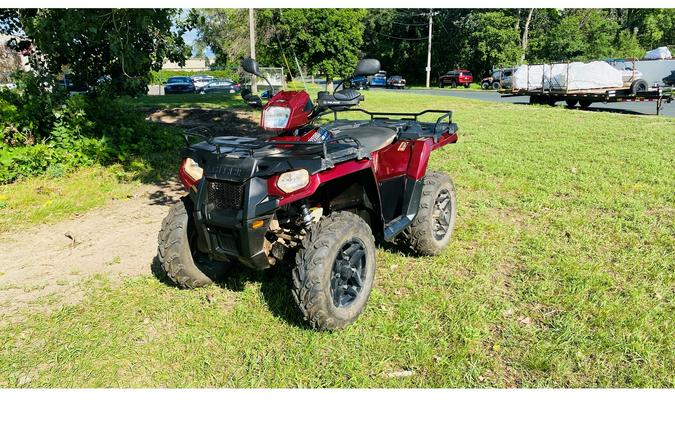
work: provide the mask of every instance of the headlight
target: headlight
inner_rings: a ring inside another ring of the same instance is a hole
[[[307,170],[301,169],[284,173],[280,175],[277,181],[277,187],[281,190],[286,193],[290,193],[296,191],[305,187],[309,184],[309,174]]]
[[[263,127],[270,129],[281,129],[285,128],[288,122],[290,115],[290,108],[284,107],[275,106],[271,106],[263,111]]]
[[[185,173],[196,181],[200,180],[203,175],[203,169],[199,165],[199,164],[189,157],[185,159],[183,166]]]

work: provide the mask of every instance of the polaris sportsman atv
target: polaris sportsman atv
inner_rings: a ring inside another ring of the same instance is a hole
[[[228,264],[237,262],[255,269],[267,268],[283,260],[294,260],[292,292],[299,309],[312,327],[330,330],[342,328],[354,321],[363,310],[373,286],[376,264],[376,240],[404,242],[418,254],[438,255],[450,240],[456,217],[455,191],[451,180],[446,174],[426,170],[431,152],[458,140],[450,110],[427,110],[417,113],[376,113],[354,108],[365,98],[355,90],[319,92],[316,106],[306,91],[281,91],[274,94],[270,83],[271,99],[263,106],[261,99],[247,91],[241,93],[248,104],[262,109],[260,126],[277,134],[267,139],[226,136],[204,136],[203,141],[190,145],[189,139],[197,133],[187,133],[178,176],[189,193],[172,207],[164,221],[159,236],[159,259],[168,276],[181,287],[196,289],[226,276]],[[369,76],[379,72],[379,60],[365,59],[359,62],[354,76]],[[252,59],[246,59],[242,65],[245,71],[267,80]],[[338,113],[345,111],[364,113],[368,118],[364,120],[338,119]],[[419,122],[420,115],[441,114],[434,122]],[[318,125],[318,117],[332,114],[334,121]]]

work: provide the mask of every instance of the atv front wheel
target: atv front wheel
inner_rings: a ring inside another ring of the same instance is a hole
[[[416,253],[424,255],[439,255],[449,242],[454,228],[456,217],[456,203],[454,186],[449,176],[443,173],[429,172],[425,177],[418,213],[410,226],[405,230],[404,235],[408,240],[410,246]]]
[[[320,220],[303,240],[302,245],[296,256],[296,267],[293,271],[293,287],[292,294],[304,317],[314,329],[333,330],[343,328],[353,322],[363,311],[372,288],[376,264],[374,238],[370,228],[364,220],[351,212],[335,212]]]
[[[158,258],[162,267],[170,279],[180,287],[189,289],[207,286],[217,279],[223,276],[229,267],[229,263],[210,260],[208,256],[198,251],[196,247],[197,235],[192,215],[193,205],[191,200],[187,197],[183,197],[180,201],[173,205],[164,219],[158,237]]]

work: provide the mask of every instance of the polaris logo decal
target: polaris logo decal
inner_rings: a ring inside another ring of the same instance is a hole
[[[222,164],[216,167],[215,172],[216,173],[223,176],[238,177],[244,176],[243,175],[243,169],[238,167],[234,167]]]

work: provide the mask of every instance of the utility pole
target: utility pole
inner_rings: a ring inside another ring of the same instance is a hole
[[[249,7],[249,21],[250,43],[250,57],[255,60],[256,56],[255,47],[255,22],[254,9]],[[258,93],[257,88],[256,76],[251,74],[251,90],[252,94],[256,95]]]
[[[432,37],[432,33],[433,15],[434,17],[433,9],[430,9],[429,14],[429,22],[428,27],[429,25],[428,36],[428,53],[427,57],[426,76],[426,88],[430,88],[430,81],[431,65]]]

